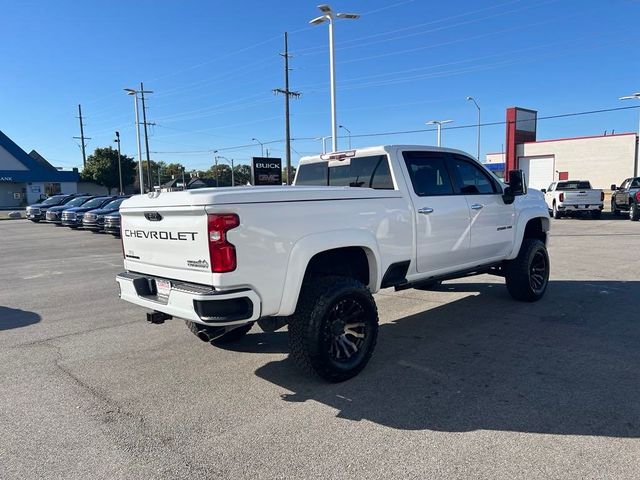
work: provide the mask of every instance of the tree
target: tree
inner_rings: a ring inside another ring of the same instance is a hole
[[[94,182],[99,185],[105,186],[111,195],[112,189],[119,187],[118,151],[110,147],[98,148],[87,159],[86,165],[82,172],[82,179]],[[121,163],[123,186],[124,187],[133,183],[136,172],[136,166],[133,158],[123,154],[121,157]]]
[[[234,169],[235,185],[246,185],[251,182],[251,168],[249,165],[239,164],[241,165],[236,165]]]

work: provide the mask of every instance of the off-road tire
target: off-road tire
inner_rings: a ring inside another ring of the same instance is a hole
[[[640,220],[640,209],[636,203],[631,203],[629,209],[629,219],[632,221],[636,221]]]
[[[554,219],[558,219],[562,218],[562,214],[557,208],[556,204],[555,203],[553,204],[552,215]]]
[[[614,199],[612,199],[611,202],[611,211],[613,215],[617,217],[618,216],[620,215],[620,210],[618,209]]]
[[[377,340],[378,328],[378,316],[376,304],[371,294],[364,284],[354,278],[335,276],[308,277],[304,282],[296,310],[289,323],[290,357],[303,371],[316,375],[330,382],[339,382],[347,380],[355,376],[366,366],[372,355]],[[358,345],[351,353],[352,359],[347,350],[340,350],[339,346],[346,348],[340,341],[343,336],[353,345]],[[360,337],[351,336],[354,328],[358,328]],[[336,358],[343,354],[347,357],[343,359]],[[359,325],[349,329],[346,325]],[[340,325],[344,327],[340,333]]]
[[[30,221],[32,221],[34,223],[38,223],[41,221],[38,219],[30,219]]]
[[[590,213],[591,218],[594,219],[600,219],[602,214],[601,210],[592,210]]]
[[[513,298],[520,301],[533,302],[541,299],[545,292],[548,284],[549,272],[549,259],[545,244],[540,240],[532,238],[525,238],[522,243],[518,256],[514,259],[505,262],[504,269],[507,290]],[[543,268],[542,272],[539,267]]]

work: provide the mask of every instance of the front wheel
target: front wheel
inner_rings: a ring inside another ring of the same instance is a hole
[[[290,355],[296,364],[304,370],[331,382],[341,382],[353,377],[363,369],[371,358],[377,340],[378,328],[378,316],[376,304],[371,294],[364,284],[352,278],[335,276],[310,277],[303,286],[296,311],[289,322]]]
[[[504,267],[507,290],[513,298],[520,301],[533,302],[541,299],[545,292],[548,284],[549,272],[549,259],[545,244],[541,240],[530,238],[525,238],[521,246],[518,256],[514,259],[506,262]]]
[[[630,205],[629,214],[629,219],[632,221],[638,221],[640,218],[640,208],[639,210],[637,203],[636,205],[635,203]]]

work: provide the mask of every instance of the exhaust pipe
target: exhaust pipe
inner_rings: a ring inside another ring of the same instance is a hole
[[[228,331],[226,327],[219,327],[215,328],[209,327],[204,327],[196,331],[196,335],[201,341],[209,343],[215,340],[223,335]]]

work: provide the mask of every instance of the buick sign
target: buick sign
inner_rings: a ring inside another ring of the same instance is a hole
[[[253,157],[252,162],[252,167],[253,185],[282,185],[282,162],[281,158]]]

